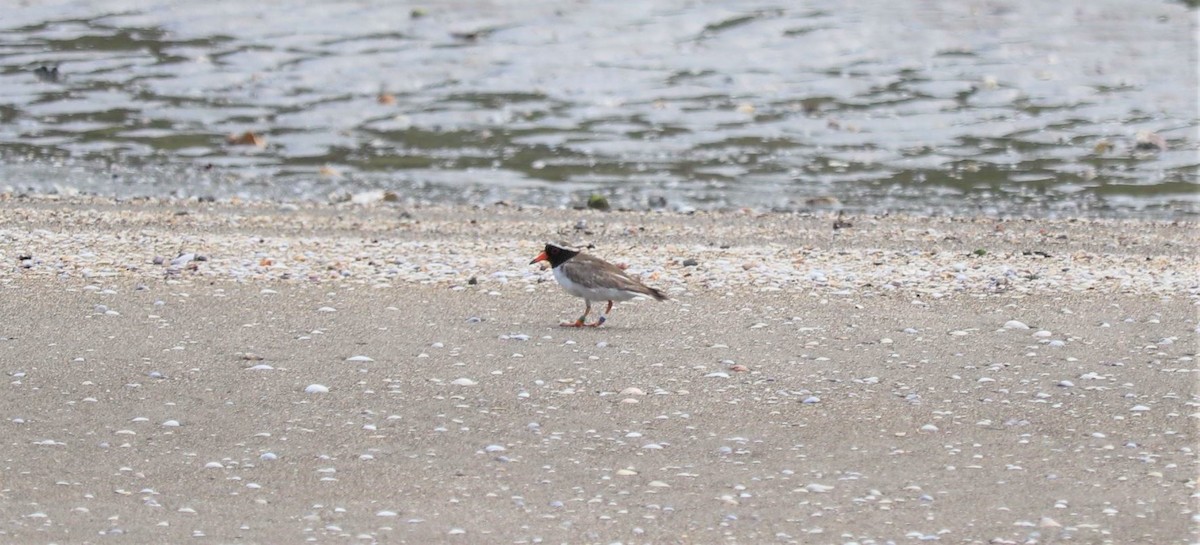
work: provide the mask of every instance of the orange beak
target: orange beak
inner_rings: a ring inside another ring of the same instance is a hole
[[[542,261],[548,261],[548,256],[545,251],[543,251],[529,263],[530,265],[535,264]]]

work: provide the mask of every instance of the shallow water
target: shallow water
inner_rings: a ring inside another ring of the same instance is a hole
[[[404,5],[393,2],[100,1],[30,3],[0,16],[0,188],[108,194],[326,200],[383,189],[414,200],[485,202],[499,199],[556,206],[580,204],[594,191],[607,195],[614,206],[692,208],[749,206],[791,210],[830,206],[869,211],[1190,218],[1199,214],[1196,9],[1180,2],[1128,1],[1045,2],[1041,0],[804,2],[672,1],[656,2],[468,1]],[[230,144],[227,135],[256,134],[262,146]],[[1150,143],[1137,144],[1139,132],[1160,136],[1166,149]]]

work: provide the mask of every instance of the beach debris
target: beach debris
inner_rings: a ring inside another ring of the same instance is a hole
[[[486,37],[495,31],[495,29],[484,28],[471,31],[458,31],[450,33],[453,38],[463,41],[473,42]]]
[[[610,209],[610,205],[608,199],[603,195],[597,193],[593,193],[588,198],[586,205],[588,209],[601,210],[606,211]]]
[[[58,65],[51,67],[46,65],[42,65],[33,70],[35,76],[40,80],[44,82],[56,83],[60,81],[60,73]]]
[[[328,387],[324,385],[318,384],[309,384],[304,390],[305,393],[314,394],[322,394],[327,393],[330,391]]]
[[[841,201],[835,197],[831,196],[815,196],[817,197],[812,197],[805,200],[805,204],[810,207],[817,208],[834,208],[842,205]]]
[[[1138,151],[1167,151],[1168,147],[1167,141],[1159,134],[1147,130],[1143,130],[1138,132],[1135,138],[1135,142],[1134,149]]]
[[[850,222],[843,219],[844,211],[839,210],[832,227],[836,231],[841,229],[845,229],[853,227],[853,223]]]
[[[479,383],[467,377],[462,377],[452,381],[451,384],[457,386],[474,386]]]
[[[1024,323],[1020,321],[1016,320],[1010,320],[1005,322],[1003,326],[1006,329],[1019,329],[1026,330],[1031,328]]]
[[[246,131],[240,134],[231,134],[226,137],[227,144],[241,146],[251,146],[259,148],[265,148],[266,144],[266,140],[255,133],[251,131]]]

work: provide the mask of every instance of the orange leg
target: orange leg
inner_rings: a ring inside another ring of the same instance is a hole
[[[591,306],[591,301],[585,299],[585,311],[583,315],[577,320],[573,322],[561,322],[560,325],[562,327],[582,327],[585,325],[585,321],[587,317],[590,312]]]
[[[612,300],[609,300],[605,311],[598,319],[595,323],[591,324],[587,324],[593,327],[598,327],[602,325],[606,322],[606,317],[611,311],[613,307],[614,303]]]

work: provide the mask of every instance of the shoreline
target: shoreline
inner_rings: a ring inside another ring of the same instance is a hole
[[[307,207],[272,204],[205,203],[169,201],[119,202],[107,199],[60,199],[0,200],[0,228],[6,236],[3,258],[18,261],[24,275],[171,279],[187,275],[238,281],[337,280],[371,284],[414,283],[466,288],[468,281],[528,284],[546,279],[526,263],[548,241],[593,247],[596,253],[655,280],[662,278],[675,292],[731,286],[762,290],[791,289],[894,291],[912,290],[941,297],[957,292],[1090,290],[1196,294],[1200,283],[1196,250],[1200,245],[1200,232],[1193,223],[1126,220],[1002,220],[985,218],[847,217],[850,228],[834,229],[835,216],[746,212],[725,213],[609,212],[492,206],[486,207],[371,205],[327,205]],[[190,253],[199,260],[171,262]]]

